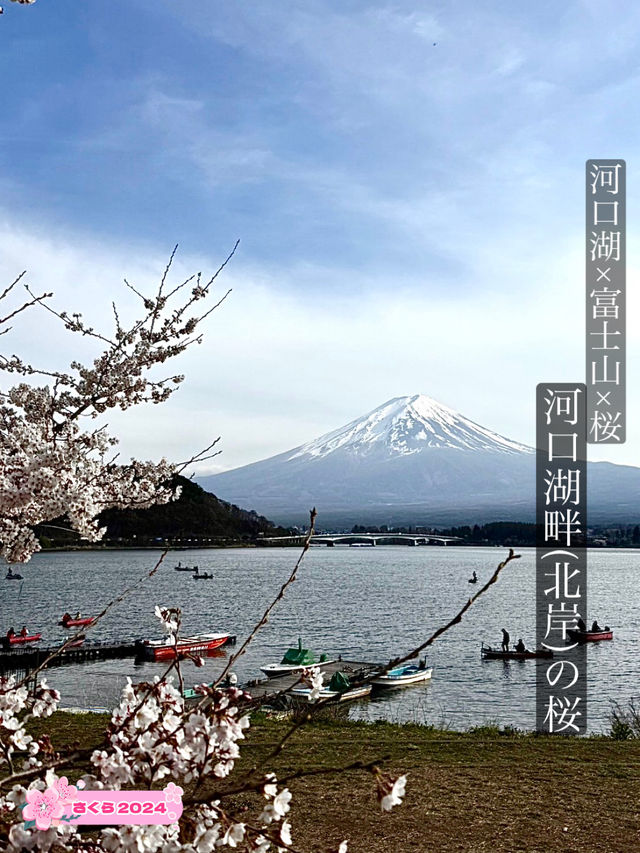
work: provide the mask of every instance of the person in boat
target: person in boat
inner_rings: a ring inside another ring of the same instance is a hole
[[[81,617],[81,611],[77,611],[74,618],[75,620],[79,620]]]
[[[502,630],[503,637],[502,642],[502,652],[508,652],[509,650],[510,635],[504,627]]]
[[[478,579],[477,576],[475,569],[472,574],[472,577],[469,582],[472,583],[476,583]]]
[[[15,632],[12,626],[10,628],[7,632],[7,639],[11,640],[10,639],[15,636]]]
[[[586,633],[587,631],[587,627],[583,619],[581,617],[577,622],[577,629],[578,631]]]
[[[28,635],[28,631],[26,626],[24,624],[21,629],[20,634],[21,637],[25,637]]]
[[[596,619],[594,621],[591,628],[591,632],[596,633],[600,633],[602,630],[599,625]]]
[[[515,646],[515,651],[519,653],[523,653],[526,652],[526,648],[522,638],[520,638]]]

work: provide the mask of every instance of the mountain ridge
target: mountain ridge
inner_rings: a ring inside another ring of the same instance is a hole
[[[522,522],[535,520],[535,449],[486,428],[424,394],[392,398],[366,414],[311,441],[267,459],[215,475],[196,478],[199,482],[225,500],[260,512],[282,524],[299,524],[307,521],[310,506],[318,507],[320,524],[381,523],[445,523],[494,520],[505,517]],[[640,517],[640,468],[601,462],[589,463],[589,519],[601,521],[628,521]]]
[[[306,454],[318,456],[326,455],[341,446],[349,445],[354,452],[380,440],[391,450],[403,455],[420,452],[420,442],[429,447],[454,447],[462,450],[485,449],[501,452],[534,452],[534,449],[509,439],[483,427],[450,408],[425,395],[416,395],[393,398],[365,415],[294,450],[289,458],[295,458]]]

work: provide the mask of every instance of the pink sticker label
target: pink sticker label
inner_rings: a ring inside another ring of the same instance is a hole
[[[180,795],[176,800],[167,800],[167,788],[163,791],[100,791],[78,792],[77,800],[70,806],[73,816],[78,818],[74,822],[80,824],[115,824],[122,825],[129,824],[146,825],[175,823],[182,814],[183,808]]]
[[[175,823],[180,817],[183,810],[182,799],[183,789],[171,782],[162,790],[148,791],[143,790],[127,791],[85,791],[67,783],[65,776],[44,792],[33,790],[27,791],[27,801],[23,809],[23,816],[26,826],[34,826],[41,831],[63,823],[98,825],[154,825]]]

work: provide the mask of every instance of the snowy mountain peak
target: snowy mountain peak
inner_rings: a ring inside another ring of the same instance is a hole
[[[462,451],[490,451],[509,454],[532,453],[534,449],[508,439],[475,423],[454,410],[425,395],[414,395],[394,398],[360,418],[315,440],[295,449],[288,458],[312,457],[322,458],[340,449],[356,456],[378,455],[403,456],[418,453],[431,448],[444,448]]]

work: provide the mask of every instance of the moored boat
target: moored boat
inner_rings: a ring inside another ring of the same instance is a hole
[[[483,645],[481,648],[481,654],[484,660],[521,660],[541,658],[553,658],[553,652],[549,650],[538,650],[519,652],[514,650],[506,651],[491,648],[493,647]]]
[[[184,689],[182,694],[184,699],[192,700],[193,699],[202,698],[204,694],[197,687]],[[232,671],[220,685],[223,688],[235,687],[238,681],[237,676]],[[214,682],[200,686],[213,688],[217,684]]]
[[[235,637],[227,633],[210,634],[205,633],[178,638],[177,649],[178,654],[197,653],[207,653],[235,641]],[[164,638],[156,640],[145,640],[140,642],[139,646],[144,655],[154,660],[165,660],[174,658],[176,654],[176,644],[170,640]]]
[[[329,684],[325,686],[320,690],[317,701],[328,700],[339,702],[346,702],[367,697],[371,692],[372,687],[370,683],[353,686],[348,676],[339,671],[334,673]],[[304,698],[308,699],[311,692],[312,688],[308,686],[300,686],[294,687],[291,691],[292,697]]]
[[[594,642],[613,639],[613,632],[607,625],[603,630],[595,632],[591,631],[582,631],[570,629],[567,632],[571,639],[580,643],[589,642]]]
[[[376,677],[372,682],[373,686],[380,689],[393,689],[411,685],[430,680],[432,675],[432,668],[426,668],[426,662],[422,661],[419,665],[413,664],[398,666]]]
[[[331,663],[324,654],[321,655],[319,661],[317,661],[313,652],[303,648],[301,639],[299,639],[297,648],[295,647],[289,648],[285,654],[280,664],[268,664],[259,668],[267,677],[271,678],[289,674],[294,674],[303,670],[304,668],[316,665],[320,663],[324,664]]]

